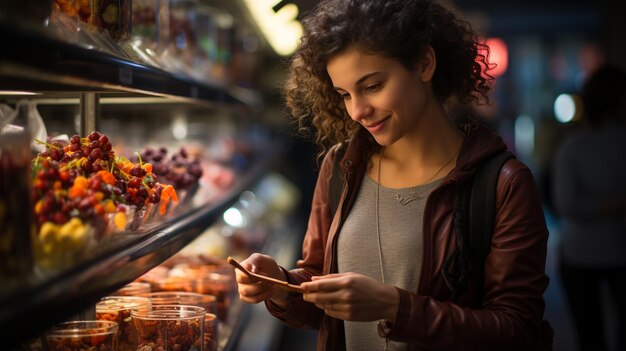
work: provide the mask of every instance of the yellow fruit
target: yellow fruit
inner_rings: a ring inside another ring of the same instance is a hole
[[[51,222],[46,222],[41,226],[39,234],[40,241],[41,240],[45,242],[48,241],[52,241],[57,234],[59,229],[59,227],[55,224]]]
[[[119,212],[114,215],[114,223],[117,229],[120,230],[124,230],[126,227],[127,221],[126,214],[123,212]]]

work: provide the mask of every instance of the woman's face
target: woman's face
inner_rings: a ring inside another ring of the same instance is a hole
[[[424,75],[424,71],[418,64],[414,70],[408,69],[398,61],[387,57],[368,53],[354,46],[331,58],[327,64],[327,71],[337,92],[343,99],[347,111],[351,118],[369,131],[380,145],[387,146],[418,130],[421,117],[426,109],[429,101],[432,97],[431,86],[429,82],[432,75]]]

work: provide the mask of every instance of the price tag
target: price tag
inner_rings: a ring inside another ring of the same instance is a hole
[[[120,68],[119,70],[118,79],[119,77],[119,82],[124,85],[132,85],[133,80],[132,75],[132,70],[127,68]]]

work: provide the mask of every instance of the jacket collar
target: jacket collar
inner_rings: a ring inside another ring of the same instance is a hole
[[[477,121],[462,124],[461,128],[465,136],[457,162],[457,166],[448,177],[449,181],[460,182],[469,177],[474,173],[477,166],[484,160],[508,148],[501,137],[483,124]],[[349,143],[348,148],[341,162],[341,165],[348,177],[355,175],[353,171],[358,170],[365,171],[367,165],[369,152],[375,149],[375,145],[370,134],[364,129],[360,129]]]
[[[498,153],[507,149],[506,145],[501,137],[483,124],[479,122],[465,124],[460,128],[464,131],[465,136],[457,162],[457,166],[450,175],[450,178],[457,181],[461,181],[472,175],[475,171],[478,165],[483,161]]]

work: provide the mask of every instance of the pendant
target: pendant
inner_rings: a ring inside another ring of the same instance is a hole
[[[396,200],[401,204],[404,206],[413,201],[421,199],[421,198],[420,194],[416,193],[410,193],[405,195],[400,193],[401,192],[397,192],[395,196],[395,200]]]

